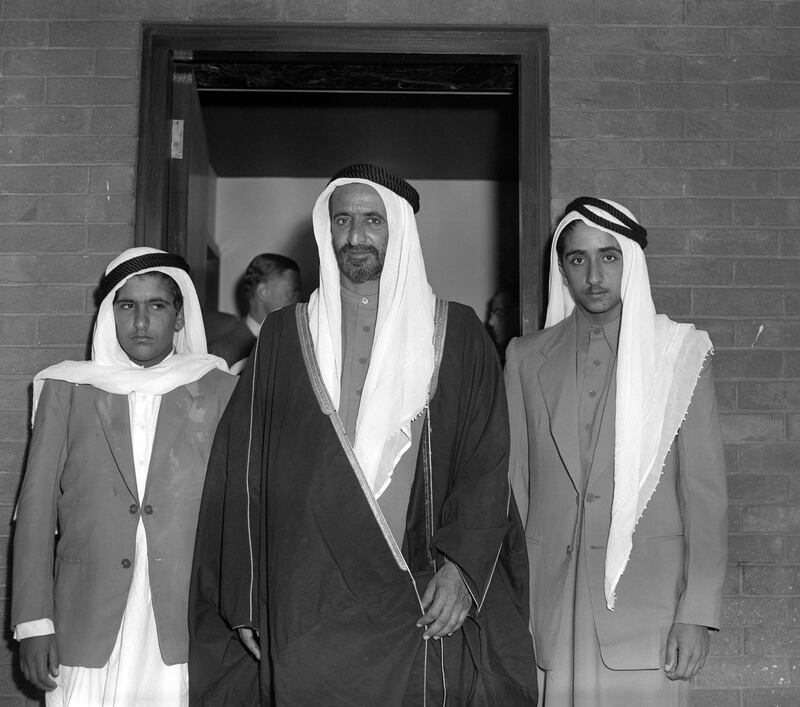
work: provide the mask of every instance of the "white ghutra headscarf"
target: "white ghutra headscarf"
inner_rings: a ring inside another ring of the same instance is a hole
[[[45,379],[63,380],[77,384],[89,384],[110,393],[125,394],[136,392],[154,395],[160,395],[201,378],[215,367],[227,372],[227,366],[222,358],[208,354],[200,304],[193,284],[187,272],[180,268],[157,264],[179,258],[154,248],[138,247],[126,250],[108,265],[102,287],[105,294],[99,308],[92,339],[92,361],[65,361],[47,368],[35,375],[33,383],[33,418]],[[161,272],[171,277],[180,288],[183,299],[184,327],[173,336],[174,354],[152,367],[144,368],[132,362],[119,344],[116,334],[113,305],[116,292],[132,277],[148,272]],[[114,286],[104,287],[112,282]]]
[[[334,406],[339,410],[342,363],[342,352],[340,274],[332,242],[328,199],[336,187],[350,183],[364,183],[377,191],[386,209],[389,233],[386,255],[380,279],[377,319],[370,363],[361,398],[356,425],[354,448],[355,455],[375,497],[379,497],[389,485],[395,465],[411,444],[411,422],[425,407],[434,366],[434,326],[435,296],[428,282],[412,205],[392,190],[368,179],[345,177],[333,180],[320,195],[313,210],[313,225],[320,256],[320,286],[311,295],[308,306],[309,326],[321,375]]]
[[[557,227],[551,247],[548,308],[545,327],[552,326],[570,315],[576,304],[559,270],[556,243],[567,225],[577,220],[614,236],[624,254],[621,290],[622,308],[617,362],[614,464],[614,485],[611,523],[606,551],[604,588],[608,608],[613,610],[617,586],[627,564],[632,547],[632,533],[658,483],[666,456],[686,414],[705,359],[713,350],[707,332],[696,330],[692,324],[677,323],[655,312],[644,254],[639,242],[644,232],[628,209],[612,201],[582,197],[571,204]]]

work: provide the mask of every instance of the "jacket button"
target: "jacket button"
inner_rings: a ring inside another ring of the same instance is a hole
[[[120,563],[122,567],[126,569],[131,567],[131,562],[129,559],[125,558]]]
[[[153,509],[151,505],[150,506],[149,504],[144,506],[143,510],[145,514],[149,515],[153,513]]]
[[[572,545],[568,545],[566,549],[566,553],[568,556],[572,554],[572,549],[573,551]]]
[[[137,504],[131,504],[129,507],[129,513],[131,514],[135,514],[138,512],[138,508]]]
[[[599,498],[600,497],[592,493],[588,493],[586,496],[586,503],[590,503]]]

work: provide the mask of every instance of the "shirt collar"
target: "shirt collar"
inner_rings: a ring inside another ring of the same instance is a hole
[[[260,332],[261,324],[248,314],[245,318],[245,323],[248,328],[253,335],[253,336],[258,337]]]
[[[174,345],[171,350],[163,360],[155,365],[159,365],[165,362],[169,359],[175,355],[175,350]],[[136,363],[128,357],[128,362],[132,368],[140,369],[144,370],[146,368],[141,365]]]
[[[601,331],[607,344],[612,353],[616,354],[618,345],[621,318],[619,315],[604,325],[594,325],[589,322],[580,308],[575,306],[576,342],[579,344],[595,330]]]
[[[377,309],[378,296],[381,279],[377,278],[365,284],[364,292],[359,293],[347,288],[343,282],[341,285],[341,295],[343,304],[355,306],[366,306]]]

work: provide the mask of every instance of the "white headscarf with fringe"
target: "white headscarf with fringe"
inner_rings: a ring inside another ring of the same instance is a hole
[[[329,198],[336,187],[350,183],[364,183],[377,191],[385,206],[389,231],[386,255],[380,279],[377,319],[369,367],[362,393],[356,425],[354,448],[355,455],[375,497],[379,497],[389,485],[395,465],[411,444],[411,422],[425,407],[434,366],[434,326],[435,296],[428,282],[413,210],[409,202],[383,186],[367,179],[340,178],[331,182],[318,198],[313,211],[313,225],[320,256],[320,286],[311,295],[308,307],[310,331],[323,381],[335,407],[339,408],[341,389],[342,353],[340,273],[332,243],[329,209]]]
[[[92,361],[65,361],[45,369],[35,375],[33,383],[33,419],[45,379],[63,380],[77,384],[88,384],[110,393],[127,395],[133,391],[153,395],[162,395],[176,388],[198,380],[215,367],[227,372],[227,366],[222,358],[208,354],[199,300],[189,274],[180,268],[158,266],[143,268],[122,279],[105,297],[100,304],[92,339]],[[147,368],[141,367],[131,361],[117,341],[113,307],[115,294],[130,278],[148,272],[161,272],[171,277],[180,288],[183,299],[184,327],[173,336],[174,353],[158,364]],[[163,254],[164,251],[148,247],[136,247],[124,251],[106,267],[106,276],[119,265],[131,259],[150,254]]]
[[[548,307],[545,328],[554,325],[571,314],[576,305],[558,267],[557,240],[567,225],[577,220],[612,235],[618,242],[623,254],[623,269],[621,289],[622,309],[616,371],[616,404],[612,516],[606,552],[604,590],[608,608],[613,610],[616,598],[616,589],[629,559],[634,529],[658,483],[666,456],[685,416],[705,360],[712,352],[712,344],[706,332],[697,330],[690,324],[677,323],[655,312],[644,254],[638,243],[605,227],[576,211],[570,211],[560,220],[551,245]],[[625,224],[600,207],[587,205],[590,212],[624,228]],[[635,220],[629,210],[614,201],[601,200]]]

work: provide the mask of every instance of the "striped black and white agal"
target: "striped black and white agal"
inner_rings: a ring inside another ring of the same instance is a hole
[[[569,203],[565,210],[565,214],[575,211],[589,221],[603,228],[624,236],[634,241],[644,250],[647,245],[647,230],[634,219],[607,201],[593,197],[581,196]]]
[[[167,267],[176,268],[189,273],[190,269],[184,258],[177,254],[157,252],[158,253],[147,253],[122,262],[105,275],[98,289],[98,301],[102,301],[116,286],[126,278],[139,272],[155,268]]]
[[[329,184],[338,178],[364,179],[382,185],[410,203],[414,213],[418,213],[420,206],[420,198],[417,190],[406,181],[382,167],[365,163],[358,163],[343,168],[336,172],[330,180]]]

